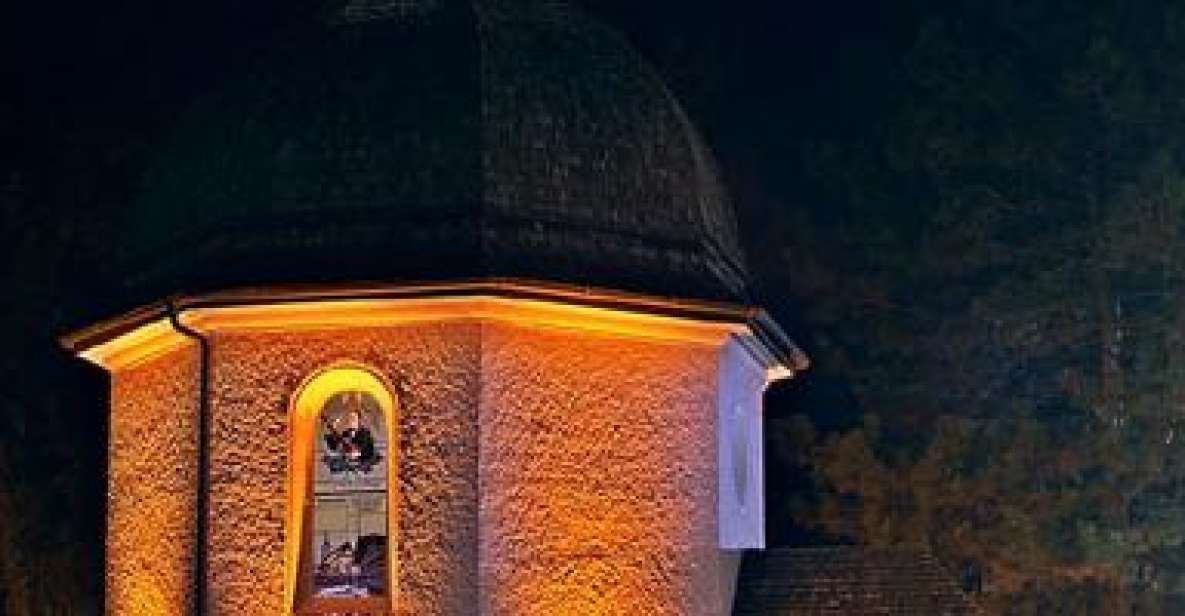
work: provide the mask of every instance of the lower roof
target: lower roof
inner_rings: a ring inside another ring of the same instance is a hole
[[[955,575],[944,568],[934,555],[925,549],[912,547],[866,548],[854,546],[821,547],[772,549],[747,553],[739,575],[733,613],[737,616],[762,615],[784,615],[807,616],[845,614],[903,616],[909,615],[946,616],[976,615],[983,613],[957,585]]]

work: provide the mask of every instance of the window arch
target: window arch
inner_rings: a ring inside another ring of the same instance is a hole
[[[321,369],[307,377],[291,398],[287,518],[285,532],[285,600],[288,614],[354,613],[361,614],[389,614],[396,593],[397,469],[397,403],[392,389],[378,372],[360,364],[340,362]]]

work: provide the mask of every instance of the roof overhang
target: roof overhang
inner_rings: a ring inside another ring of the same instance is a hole
[[[616,291],[515,279],[488,279],[444,283],[312,285],[243,288],[208,294],[175,296],[63,336],[60,341],[67,350],[110,371],[141,363],[190,342],[173,324],[172,315],[182,326],[199,332],[280,331],[387,326],[451,320],[487,320],[651,339],[718,345],[732,338],[739,340],[772,381],[789,377],[808,366],[808,359],[762,308],[641,295]]]

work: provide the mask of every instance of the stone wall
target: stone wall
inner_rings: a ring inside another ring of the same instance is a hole
[[[138,366],[121,370],[112,375],[109,453],[107,529],[106,612],[112,614],[134,614],[138,616],[174,616],[188,612],[191,600],[195,522],[197,438],[196,432],[198,365],[198,348],[192,344]]]
[[[282,614],[284,608],[285,538],[291,398],[306,377],[334,361],[360,362],[377,370],[395,387],[398,409],[398,613],[412,615],[727,614],[732,560],[717,548],[717,389],[719,349],[706,344],[666,342],[487,322],[463,321],[398,327],[213,334],[208,606],[211,614]],[[192,347],[115,375],[113,418],[109,612],[119,614],[183,614],[192,562],[197,354]]]
[[[303,378],[322,366],[338,360],[360,361],[378,370],[395,385],[399,408],[399,614],[471,614],[477,599],[476,572],[476,401],[478,372],[479,326],[473,323],[373,329],[217,335],[214,340],[215,381],[210,549],[212,614],[279,614],[283,610],[284,530],[288,448],[288,404]]]
[[[719,575],[721,553],[716,549],[716,348],[700,345],[664,343],[490,324],[484,327],[481,405],[481,613],[502,615],[623,614],[719,614],[724,593]]]

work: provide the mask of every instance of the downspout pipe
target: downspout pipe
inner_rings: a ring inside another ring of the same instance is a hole
[[[198,442],[196,507],[196,533],[194,549],[193,580],[194,593],[192,611],[195,616],[205,616],[206,611],[207,561],[208,517],[209,511],[208,498],[209,476],[209,401],[211,352],[209,340],[199,332],[181,323],[177,298],[168,298],[165,306],[170,324],[176,332],[195,341],[199,348],[199,376],[197,424]]]

